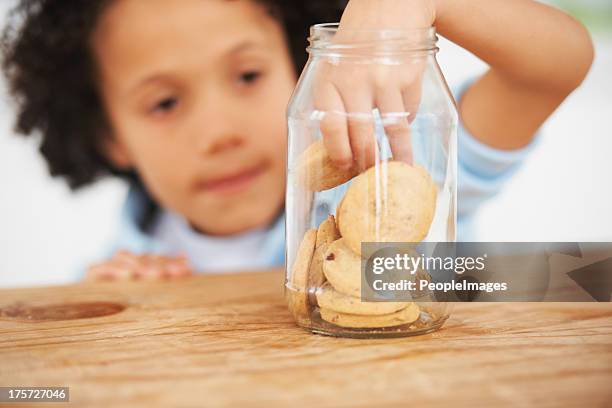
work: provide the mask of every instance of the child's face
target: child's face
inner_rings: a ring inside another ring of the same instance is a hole
[[[101,81],[99,85],[113,131],[107,150],[110,158],[118,166],[135,169],[159,205],[184,215],[197,229],[210,234],[230,234],[268,225],[279,214],[284,202],[286,139],[285,110],[295,83],[295,75],[281,27],[259,4],[249,1],[205,0],[116,0],[104,13],[92,39],[92,44],[99,68]]]

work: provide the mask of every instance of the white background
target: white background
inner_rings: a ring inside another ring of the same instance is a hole
[[[592,71],[583,85],[561,107],[543,128],[541,143],[502,193],[484,205],[478,216],[479,239],[493,241],[612,241],[612,156],[612,133],[609,125],[612,115],[612,35],[595,35],[597,55]],[[0,82],[0,259],[0,287],[66,283],[74,280],[79,268],[102,253],[113,236],[126,187],[111,179],[74,194],[59,180],[53,180],[47,175],[46,167],[37,152],[37,140],[17,136],[11,131],[14,119],[3,88],[4,84]],[[441,41],[439,58],[442,69],[451,85],[482,72],[486,67],[474,57],[446,41]],[[0,4],[0,24],[10,1],[2,0]]]

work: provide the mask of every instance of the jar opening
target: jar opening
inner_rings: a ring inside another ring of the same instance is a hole
[[[311,26],[308,51],[312,53],[325,53],[340,54],[345,53],[349,54],[361,51],[370,54],[397,54],[419,52],[437,52],[436,44],[437,40],[435,27],[406,30],[380,29],[358,29],[344,30],[339,33],[339,23],[324,23]]]

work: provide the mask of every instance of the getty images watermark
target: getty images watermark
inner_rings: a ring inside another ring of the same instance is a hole
[[[610,301],[612,289],[612,243],[429,243],[362,243],[362,272],[361,276],[362,300],[367,301],[577,301]],[[593,254],[597,254],[601,260],[594,261]],[[576,269],[577,260],[581,262],[581,268]]]

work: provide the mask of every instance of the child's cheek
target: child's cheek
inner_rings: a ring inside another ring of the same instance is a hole
[[[166,127],[153,125],[140,120],[130,120],[122,126],[124,139],[128,145],[134,169],[149,192],[159,202],[164,206],[176,207],[179,202],[185,200],[189,187],[190,173],[193,160],[189,155],[193,155],[193,150],[183,144],[174,132]]]

